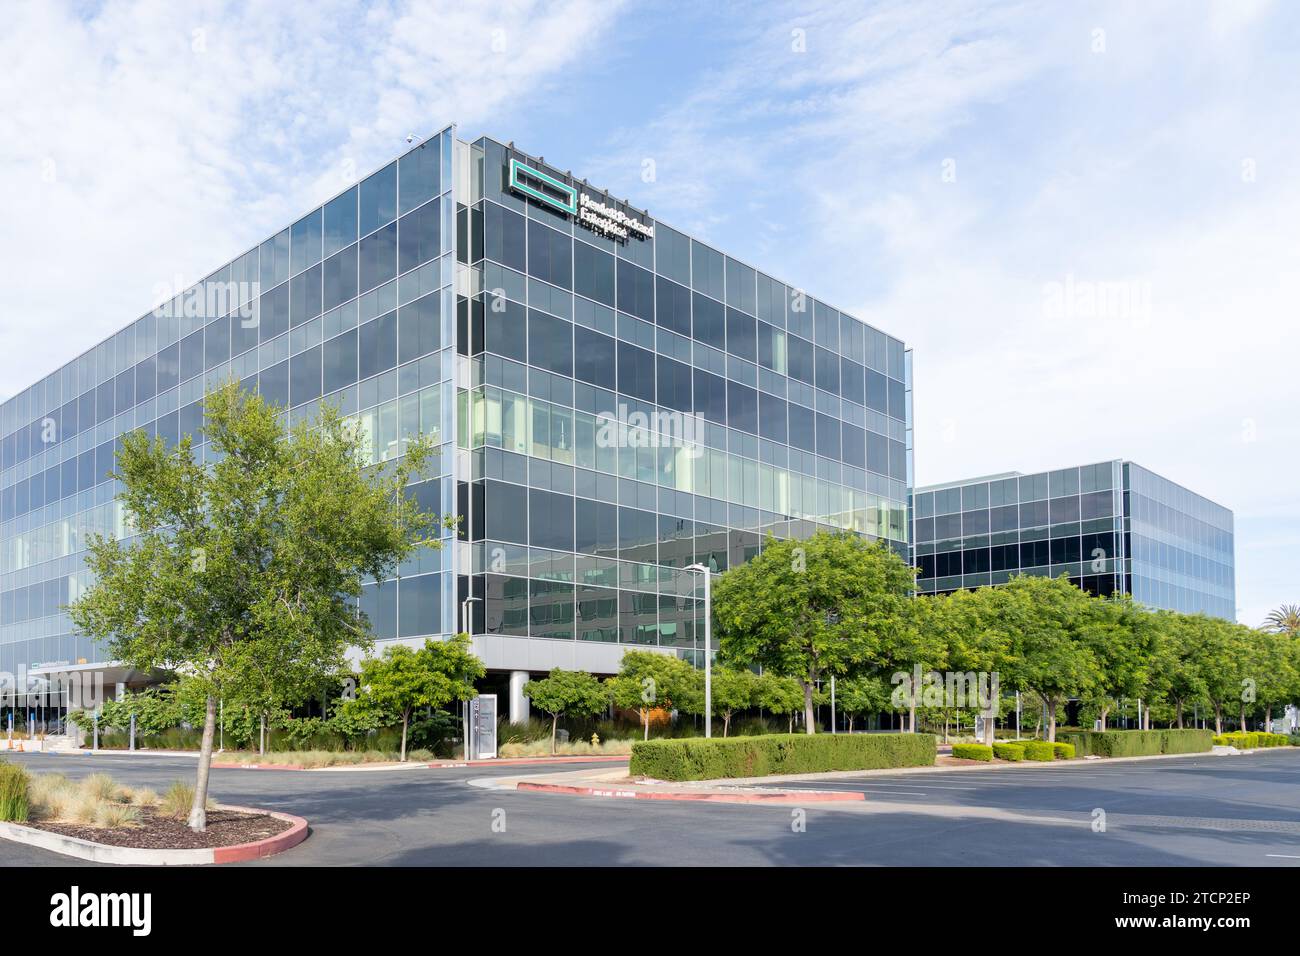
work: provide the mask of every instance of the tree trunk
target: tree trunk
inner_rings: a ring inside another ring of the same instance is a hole
[[[402,730],[401,743],[400,762],[406,762],[407,739],[407,735],[409,720],[409,712],[404,712],[402,720]]]
[[[724,738],[728,737],[729,731],[729,723],[731,716],[730,712],[723,714],[724,726]]]
[[[1176,727],[1179,729],[1183,729],[1183,703],[1181,699],[1178,699],[1176,707]]]
[[[552,714],[552,721],[551,746],[551,755],[556,756],[557,746],[556,742],[557,734],[558,714]]]
[[[805,733],[810,735],[815,733],[815,722],[813,698],[814,692],[814,687],[811,679],[807,681],[801,681],[804,692],[804,711]]]
[[[848,732],[850,735],[853,733],[854,723],[854,717],[851,713],[848,717]]]
[[[1239,725],[1239,729],[1244,732],[1246,729],[1246,714],[1244,705],[1244,701],[1240,706],[1239,715],[1240,713]]]
[[[1222,725],[1222,708],[1220,703],[1216,702],[1214,703],[1215,715],[1215,734],[1220,736],[1223,732]]]
[[[788,733],[792,735],[793,733],[794,716],[794,712],[792,711],[789,716],[788,723]]]
[[[1271,705],[1266,705],[1266,720],[1264,730],[1266,732],[1271,732],[1271,727],[1272,723],[1271,716],[1272,709]]]
[[[217,702],[215,696],[209,695],[206,700],[206,708],[203,733],[199,757],[194,795],[188,819],[188,826],[195,832],[206,832],[206,808],[209,778],[215,732]]]
[[[1050,742],[1055,742],[1057,705],[1055,700],[1047,702],[1048,718],[1048,735],[1047,740]]]
[[[1107,719],[1109,711],[1109,708],[1103,707],[1100,712],[1100,731],[1107,731]]]
[[[649,712],[648,708],[642,708],[643,724],[643,739],[648,741],[649,723]]]

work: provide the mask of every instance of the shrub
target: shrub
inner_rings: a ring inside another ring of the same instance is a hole
[[[1053,744],[1045,741],[1029,741],[1024,744],[1024,756],[1026,760],[1037,761],[1051,761],[1055,759],[1055,753]]]
[[[1212,742],[1214,746],[1230,746],[1231,743],[1227,735],[1221,734],[1213,735]]]
[[[987,745],[968,743],[954,744],[952,748],[952,754],[954,758],[988,762],[993,761],[993,748]]]
[[[0,821],[21,823],[27,821],[29,813],[29,788],[30,778],[24,767],[14,764],[0,763]]]
[[[1061,742],[1073,745],[1080,756],[1122,757],[1182,753],[1199,753],[1208,752],[1212,745],[1213,735],[1211,731],[1194,729],[1167,729],[1147,731],[1131,730],[1077,731],[1060,734]]]
[[[1052,744],[1055,758],[1068,760],[1075,758],[1075,748],[1072,744],[1061,742],[1056,742]]]
[[[97,805],[93,825],[102,828],[115,828],[139,826],[140,811],[137,807],[120,803],[105,801],[100,801]]]
[[[1024,759],[1025,751],[1025,745],[1018,743],[994,743],[991,748],[995,757],[1001,760],[1010,761],[1020,761]]]
[[[774,734],[736,738],[703,738],[642,741],[633,744],[629,771],[633,775],[665,780],[695,780],[852,770],[879,769],[914,766],[933,766],[936,754],[936,739],[931,734],[836,734]]]

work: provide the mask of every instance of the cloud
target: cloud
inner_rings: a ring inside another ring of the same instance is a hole
[[[375,3],[313,0],[308,30],[299,5],[113,0],[98,6],[38,2],[7,5],[0,52],[9,80],[0,91],[0,172],[9,227],[0,237],[7,279],[0,331],[0,392],[14,393],[154,307],[159,286],[192,283],[401,151],[408,132],[424,137],[458,119],[470,136],[503,108],[542,96],[548,81],[580,57],[599,57],[600,37],[618,13],[621,4],[579,0],[556,4]]]

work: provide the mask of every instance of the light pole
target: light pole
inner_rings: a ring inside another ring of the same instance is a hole
[[[703,574],[704,588],[704,667],[705,685],[704,689],[705,737],[711,739],[711,577],[709,568],[703,564],[698,563],[685,567],[685,570]]]
[[[468,595],[461,603],[461,632],[471,637],[472,622],[470,606],[472,602],[480,602],[481,598]],[[465,702],[461,701],[464,756],[465,761],[470,761],[470,741],[469,708]]]

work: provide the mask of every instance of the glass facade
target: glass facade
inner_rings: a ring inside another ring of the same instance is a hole
[[[434,474],[412,490],[430,508],[448,514],[454,507],[454,205],[451,197],[454,132],[448,128],[318,208],[0,406],[0,670],[17,674],[43,666],[103,663],[103,654],[88,638],[75,634],[63,606],[77,598],[91,582],[83,565],[85,542],[92,533],[128,536],[110,473],[123,433],[140,428],[171,443],[191,433],[202,455],[211,456],[203,440],[201,400],[206,388],[233,378],[286,408],[291,422],[314,415],[321,401],[334,403],[361,425],[372,463],[395,459],[411,435],[430,432],[445,444]],[[453,627],[452,548],[419,553],[402,567],[400,581],[366,586],[362,603],[381,639],[447,632]]]
[[[1092,594],[1128,593],[1149,606],[1235,619],[1233,520],[1232,512],[1131,462],[1118,460],[1030,475],[1010,474],[918,489],[915,495],[915,558],[922,592],[937,593],[1006,582],[1013,574],[1069,575],[1072,581]]]
[[[463,145],[464,193],[458,191],[458,341],[464,373],[458,380],[458,443],[465,467],[457,472],[463,554],[460,595],[472,601],[474,633],[671,647],[694,659],[700,612],[692,563],[721,571],[759,553],[766,535],[803,537],[820,527],[851,529],[908,553],[907,504],[911,480],[911,359],[902,342],[630,207],[537,160],[490,139]],[[619,234],[587,225],[588,200],[636,223]]]
[[[442,446],[435,473],[413,490],[428,508],[462,518],[457,538],[404,564],[396,581],[367,584],[361,604],[380,640],[446,635],[459,627],[459,607],[469,597],[474,634],[519,638],[521,668],[532,640],[668,646],[692,657],[699,611],[691,563],[722,570],[757,553],[766,534],[805,536],[820,526],[855,530],[908,553],[912,462],[911,361],[903,343],[520,152],[491,140],[459,141],[449,127],[0,406],[0,672],[103,662],[103,652],[74,631],[63,608],[89,585],[83,550],[89,533],[128,534],[109,474],[122,434],[140,428],[174,442],[191,433],[203,454],[201,398],[208,387],[234,377],[285,408],[291,422],[311,417],[325,400],[359,421],[373,462],[396,459],[411,436],[431,432]]]

